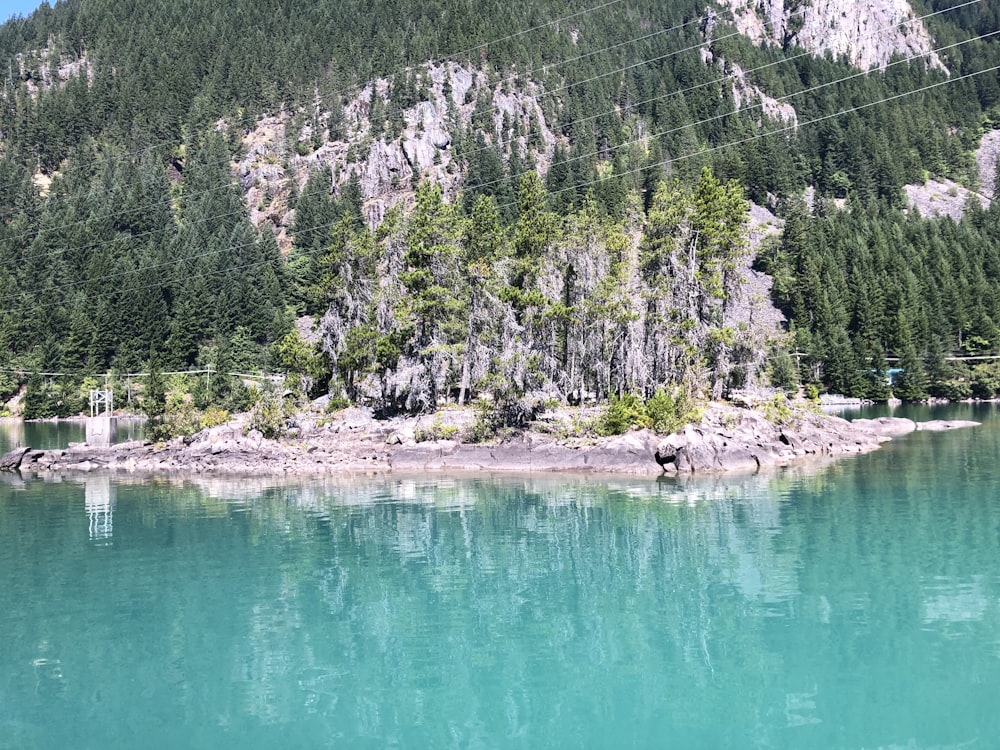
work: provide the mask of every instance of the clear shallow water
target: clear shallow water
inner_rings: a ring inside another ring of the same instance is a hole
[[[57,449],[66,448],[72,442],[84,442],[86,438],[86,423],[81,420],[67,420],[32,422],[23,422],[19,420],[5,420],[0,423],[0,455],[16,447],[27,446],[37,449]],[[117,417],[117,442],[144,438],[145,421],[141,418]]]
[[[397,478],[357,482],[279,484],[218,481],[118,483],[99,477],[55,483],[3,481],[0,488],[0,748],[365,747],[518,748],[994,748],[1000,737],[1000,422],[991,408],[960,407],[943,416],[987,418],[977,430],[908,436],[871,455],[769,475],[684,482],[568,479]]]

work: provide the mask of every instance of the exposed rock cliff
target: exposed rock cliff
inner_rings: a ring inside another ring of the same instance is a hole
[[[486,74],[451,63],[430,64],[423,73],[425,87],[417,103],[403,110],[395,131],[383,122],[372,122],[391,108],[391,82],[383,78],[371,83],[344,102],[342,120],[335,129],[331,111],[318,109],[312,114],[318,133],[309,126],[293,133],[293,114],[266,117],[244,139],[246,154],[237,166],[239,180],[246,191],[252,219],[258,226],[268,220],[275,228],[282,244],[287,245],[287,229],[295,217],[287,208],[292,185],[303,186],[312,170],[328,171],[332,191],[336,192],[352,179],[357,179],[362,194],[366,219],[374,227],[390,207],[412,199],[414,182],[426,177],[441,185],[447,197],[456,195],[464,177],[456,165],[453,140],[471,124],[479,102],[488,106],[487,143],[506,157],[514,150],[521,157],[531,156],[544,174],[557,141],[540,104],[540,87],[532,81],[519,81],[515,90],[512,81],[491,82]]]
[[[24,81],[27,90],[31,96],[37,97],[39,91],[64,86],[70,79],[83,75],[90,84],[94,78],[93,65],[85,51],[77,57],[58,52],[54,39],[50,39],[45,48],[15,55],[14,60],[17,75]]]
[[[720,0],[720,4],[732,11],[739,31],[758,44],[773,44],[785,48],[799,46],[819,56],[830,54],[836,58],[844,58],[860,69],[884,68],[893,56],[924,57],[931,66],[945,71],[945,66],[933,50],[933,42],[926,28],[907,0],[754,0]]]
[[[734,104],[738,110],[747,107],[757,107],[760,114],[757,118],[758,122],[765,117],[775,122],[790,126],[798,126],[798,120],[797,113],[793,106],[769,95],[756,85],[751,83],[742,67],[736,64],[729,65]]]

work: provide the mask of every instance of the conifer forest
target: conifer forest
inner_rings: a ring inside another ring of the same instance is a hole
[[[211,370],[211,379],[167,375],[201,407],[244,411],[261,395],[234,374],[283,376],[293,398],[364,404],[381,414],[425,412],[487,398],[514,424],[541,404],[726,397],[744,389],[773,388],[876,399],[993,398],[999,394],[1000,300],[1000,4],[983,0],[913,0],[909,19],[869,22],[869,47],[906,33],[910,42],[871,64],[810,48],[804,32],[812,2],[653,0],[429,0],[425,2],[245,0],[138,3],[121,0],[63,0],[0,24],[0,396],[30,418],[85,412],[88,391],[106,379],[156,381],[158,374]],[[788,25],[782,40],[762,41],[747,33],[747,19],[766,5],[782,7]]]

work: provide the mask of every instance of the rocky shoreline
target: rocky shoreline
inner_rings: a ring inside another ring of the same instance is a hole
[[[918,430],[943,430],[979,424],[965,421],[914,422],[903,418],[858,419],[853,421],[803,410],[779,423],[769,420],[762,411],[712,403],[698,425],[687,426],[673,435],[661,436],[649,430],[637,430],[615,437],[601,438],[573,435],[559,419],[552,419],[511,439],[490,444],[465,443],[450,439],[422,440],[419,420],[376,421],[359,409],[350,409],[331,418],[304,425],[280,440],[269,440],[237,421],[162,444],[133,440],[103,449],[78,443],[62,450],[17,449],[0,458],[0,469],[35,474],[106,471],[139,474],[205,474],[255,476],[367,475],[394,472],[462,471],[531,473],[576,472],[648,476],[753,471],[768,467],[788,465],[812,457],[831,457],[869,452],[887,440]],[[469,413],[456,411],[447,418],[461,422]],[[440,414],[434,417],[438,433],[442,424]]]

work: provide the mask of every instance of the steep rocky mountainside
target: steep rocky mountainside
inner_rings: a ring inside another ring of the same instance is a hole
[[[971,204],[978,203],[984,210],[989,209],[996,196],[997,165],[1000,160],[1000,130],[993,130],[984,135],[975,154],[975,164],[976,184],[970,188],[949,179],[935,178],[928,179],[925,183],[904,186],[908,205],[918,210],[922,216],[933,217],[949,217],[957,222],[961,219]]]
[[[441,397],[468,396],[502,360],[511,396],[550,391],[568,399],[680,386],[717,392],[761,381],[791,387],[800,379],[855,395],[879,397],[885,361],[936,357],[933,380],[968,390],[969,373],[954,374],[941,356],[1000,351],[1000,280],[994,279],[992,213],[957,223],[919,218],[959,212],[994,193],[1000,98],[1000,9],[986,0],[832,2],[828,0],[509,0],[500,6],[461,0],[353,0],[136,3],[125,0],[62,0],[0,28],[0,200],[0,349],[21,372],[135,371],[156,354],[175,369],[233,358],[244,368],[306,368],[286,336],[295,317],[330,320],[327,368],[302,382],[332,383],[350,398],[376,396],[390,409],[426,407]],[[68,401],[43,381],[33,402],[39,416]],[[11,393],[24,384],[12,376],[0,384]],[[984,374],[981,391],[999,391]]]
[[[243,137],[244,153],[234,169],[245,192],[251,219],[257,227],[271,227],[285,252],[292,246],[291,229],[295,222],[294,195],[303,188],[311,173],[320,172],[329,182],[329,191],[337,195],[352,181],[360,188],[365,222],[374,229],[392,206],[412,203],[416,184],[425,178],[439,184],[448,199],[459,197],[467,176],[456,156],[457,141],[478,132],[483,138],[472,150],[489,149],[506,161],[511,155],[534,164],[542,176],[549,170],[557,146],[568,147],[571,140],[560,130],[554,109],[559,99],[546,95],[544,84],[524,74],[500,78],[495,71],[440,61],[404,73],[418,80],[416,100],[396,114],[396,127],[382,128],[380,120],[393,105],[393,79],[379,77],[357,92],[340,97],[339,112],[323,109],[318,96],[313,107],[264,117]],[[846,4],[820,0],[797,7],[775,0],[724,0],[735,16],[738,30],[756,44],[798,45],[817,55],[844,56],[858,68],[884,67],[893,56],[921,56],[933,67],[945,69],[933,50],[931,37],[906,0]],[[738,63],[714,54],[711,47],[714,23],[704,27],[701,61],[726,79],[726,89],[737,110],[753,111],[759,126],[798,127],[798,113],[786,97],[773,97]],[[772,278],[749,268],[752,256],[743,272],[745,282],[730,307],[728,324],[752,323],[756,329],[777,332],[786,319],[770,302]],[[763,206],[751,204],[751,244],[756,249],[766,237],[780,232],[781,221]],[[907,188],[909,200],[931,215],[948,202],[940,189],[933,200],[920,202],[921,191],[933,191],[933,186]],[[964,188],[948,190],[965,199]],[[645,126],[637,120],[637,133]]]
[[[323,109],[317,96],[315,106],[263,117],[243,139],[246,151],[235,168],[256,226],[272,225],[284,250],[290,246],[289,230],[295,217],[289,201],[295,190],[303,187],[311,171],[320,170],[329,175],[331,193],[337,193],[349,181],[358,180],[367,223],[375,227],[391,206],[411,201],[415,184],[425,177],[441,185],[447,198],[455,198],[466,178],[455,157],[455,141],[464,134],[482,133],[485,145],[505,160],[513,154],[534,164],[541,174],[546,174],[557,146],[569,147],[571,140],[557,123],[561,94],[547,95],[545,85],[526,74],[500,78],[495,70],[473,68],[453,62],[437,62],[406,71],[422,81],[417,100],[399,111],[395,131],[386,132],[372,119],[393,107],[393,79],[380,78],[342,97],[342,113]],[[817,56],[842,57],[861,69],[884,68],[892,57],[920,57],[931,67],[947,72],[929,33],[907,0],[869,0],[788,2],[784,0],[721,0],[721,5],[733,14],[738,31],[757,45],[800,46]],[[702,62],[727,80],[725,88],[736,109],[752,112],[759,126],[798,127],[799,116],[788,96],[777,97],[760,85],[739,62],[716,55],[710,47],[714,27],[721,17],[710,14],[703,30]],[[638,120],[635,131],[641,135],[647,124]]]
[[[755,43],[776,45],[784,49],[795,45],[820,56],[827,54],[848,60],[851,64],[863,69],[884,68],[893,56],[913,57],[926,56],[929,65],[945,71],[945,66],[933,49],[933,40],[907,0],[801,0],[793,2],[786,0],[720,0],[720,4],[730,9],[734,15],[738,29]]]
[[[345,101],[338,123],[331,122],[334,113],[317,109],[310,113],[309,124],[293,134],[293,116],[288,113],[263,118],[243,139],[245,152],[236,169],[255,225],[271,222],[283,246],[288,247],[288,230],[295,218],[287,203],[293,187],[302,188],[312,171],[321,171],[329,175],[331,192],[337,192],[346,183],[356,179],[361,191],[366,222],[374,228],[393,205],[412,200],[414,186],[419,180],[429,179],[440,185],[447,196],[454,199],[465,177],[455,163],[453,140],[469,129],[478,110],[487,114],[479,123],[488,146],[507,156],[514,150],[523,158],[530,156],[544,174],[557,141],[539,101],[540,86],[534,82],[522,83],[517,91],[508,80],[491,84],[487,74],[452,63],[426,65],[422,99],[400,113],[399,132],[374,135],[373,108],[384,110],[390,106],[391,81],[379,78]]]

